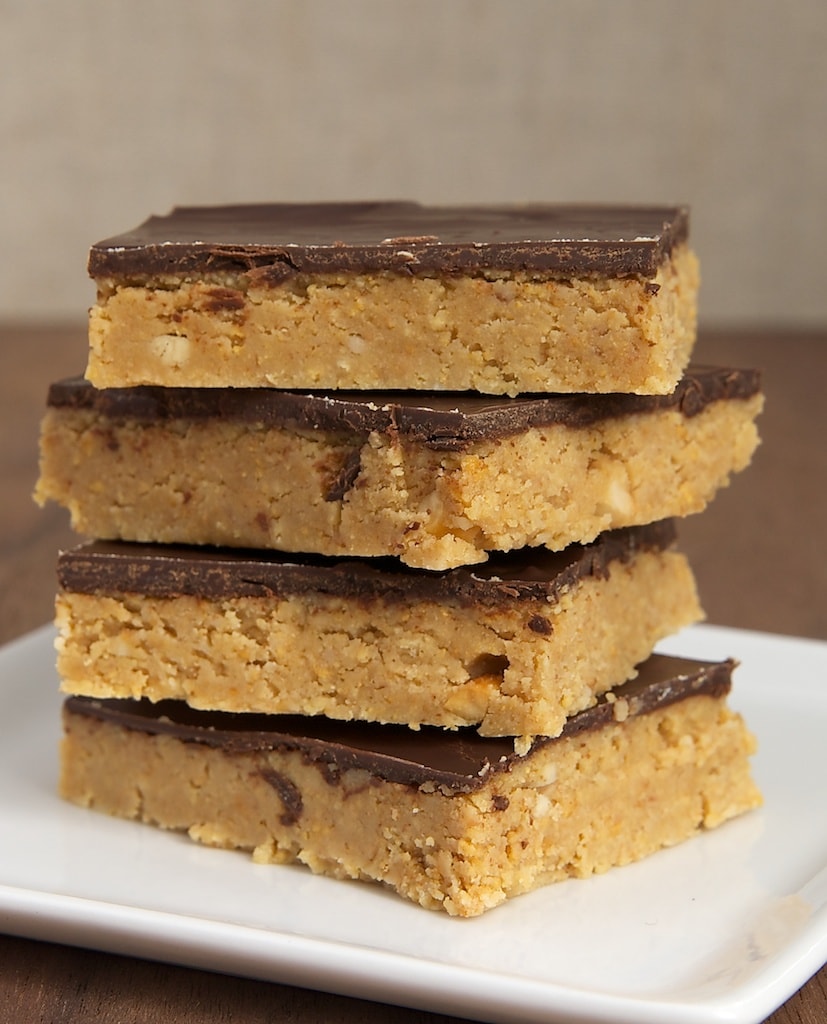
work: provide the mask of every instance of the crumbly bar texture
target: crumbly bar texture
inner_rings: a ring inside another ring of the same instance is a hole
[[[242,712],[285,713],[442,727],[474,726],[484,735],[557,735],[570,715],[594,703],[595,696],[631,677],[659,640],[701,617],[693,576],[685,557],[676,550],[648,545],[644,542],[603,560],[600,541],[579,554],[584,572],[560,573],[559,589],[540,552],[526,563],[550,586],[525,585],[500,577],[493,583],[478,582],[479,595],[452,593],[451,582],[418,573],[409,589],[396,588],[393,573],[374,573],[371,586],[340,592],[331,570],[318,569],[315,583],[291,592],[291,580],[270,584],[261,567],[245,559],[236,570],[252,593],[224,592],[204,597],[197,582],[189,593],[127,591],[99,584],[93,571],[87,592],[72,588],[72,562],[90,557],[81,550],[61,556],[62,574],[68,578],[57,597],[58,669],[65,692],[92,696],[182,700],[197,708]],[[122,584],[128,587],[130,566],[139,558],[113,546],[96,557],[123,561]],[[149,573],[165,559],[150,548],[140,555]],[[222,560],[208,556],[206,572],[222,573]],[[172,589],[182,561],[172,557]]]
[[[696,333],[697,259],[685,245],[658,272],[655,279],[541,278],[521,272],[462,277],[410,277],[391,273],[302,276],[274,286],[254,284],[245,276],[204,280],[156,281],[138,285],[99,280],[99,299],[90,311],[88,379],[101,388],[144,384],[204,386],[474,390],[507,396],[531,391],[669,393],[690,359]]]
[[[205,844],[251,851],[256,862],[301,862],[316,872],[340,878],[379,881],[424,907],[466,917],[480,914],[509,898],[557,880],[588,876],[641,858],[717,825],[761,803],[747,764],[755,744],[740,717],[727,707],[725,694],[688,691],[680,699],[639,713],[634,700],[619,696],[591,712],[609,711],[597,724],[581,728],[578,715],[560,739],[538,741],[521,757],[499,740],[475,740],[486,745],[462,777],[417,765],[417,744],[457,744],[456,734],[439,729],[433,735],[405,730],[400,751],[391,732],[385,759],[376,755],[370,737],[350,746],[346,733],[335,734],[335,742],[304,740],[293,735],[284,743],[249,731],[224,740],[220,727],[179,729],[180,705],[152,705],[152,719],[127,713],[135,702],[93,702],[71,697],[65,708],[61,792],[69,801],[114,815],[181,830]]]
[[[76,531],[88,536],[149,542],[224,545],[332,555],[397,556],[408,565],[434,569],[483,562],[489,551],[540,545],[557,551],[572,543],[592,541],[602,531],[700,512],[733,473],[746,467],[759,440],[755,422],[764,401],[760,393],[708,402],[696,415],[666,405],[586,422],[556,422],[473,439],[448,451],[392,428],[359,432],[254,422],[223,415],[137,418],[95,405],[52,405],[44,417],[41,438],[41,474],[34,497],[41,503],[51,499],[68,508]]]
[[[688,214],[685,209],[546,207],[439,210],[406,204],[347,204],[315,207],[260,207],[229,210],[181,210],[93,248],[89,263],[99,294],[90,312],[88,377],[98,388],[154,384],[166,386],[472,390],[511,395],[526,392],[626,392],[664,395],[673,389],[689,360],[696,335],[698,263],[687,242]]]

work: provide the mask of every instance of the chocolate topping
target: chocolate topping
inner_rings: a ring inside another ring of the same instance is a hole
[[[65,591],[96,594],[135,593],[155,597],[196,596],[211,599],[278,596],[314,593],[365,601],[444,600],[487,606],[518,601],[553,602],[573,584],[588,577],[608,577],[613,562],[628,562],[641,550],[664,550],[676,540],[673,521],[609,531],[588,545],[575,544],[558,553],[535,547],[507,553],[493,553],[485,565],[434,572],[409,568],[392,559],[341,559],[270,552],[96,541],[60,554],[57,579]],[[547,619],[535,615],[528,627],[539,633],[551,631]]]
[[[66,702],[67,713],[96,717],[128,729],[173,736],[185,742],[201,743],[234,754],[273,750],[300,751],[307,761],[319,764],[331,782],[342,772],[352,768],[363,769],[380,779],[412,786],[437,786],[448,792],[468,792],[480,789],[493,774],[508,771],[522,760],[514,751],[513,738],[481,738],[474,729],[447,730],[431,727],[412,730],[405,727],[358,722],[338,722],[326,718],[197,711],[178,701],[159,702],[71,697]],[[722,698],[729,692],[735,661],[703,662],[654,654],[640,666],[638,677],[599,699],[596,705],[570,718],[559,738],[536,737],[528,755],[561,739],[607,726],[618,720],[615,709],[618,700],[626,701],[627,718],[640,716],[700,693]]]
[[[560,424],[572,427],[587,427],[602,420],[672,408],[691,418],[716,400],[746,399],[760,391],[760,373],[755,370],[692,366],[671,395],[589,394],[522,395],[516,398],[500,399],[469,392],[367,392],[345,391],[296,392],[265,388],[173,388],[146,386],[97,390],[80,377],[52,384],[48,397],[49,406],[93,409],[111,420],[159,421],[177,419],[229,419],[313,432],[319,430],[342,436],[365,437],[372,432],[401,435],[434,450],[461,451],[480,441],[505,437],[531,428]]]
[[[287,777],[271,768],[265,768],[261,773],[263,777],[277,792],[285,809],[280,818],[281,823],[287,826],[295,824],[301,817],[303,810],[303,801],[301,793],[297,786]]]
[[[427,274],[461,274],[490,270],[535,271],[561,275],[596,274],[611,277],[634,275],[652,278],[676,245],[688,237],[689,210],[682,206],[541,205],[430,207],[411,202],[358,202],[346,203],[280,204],[175,208],[168,215],[152,217],[133,230],[93,245],[88,265],[90,277],[143,278],[154,275],[181,276],[229,272],[249,274],[262,283],[273,284],[299,273],[355,273],[384,271]]]

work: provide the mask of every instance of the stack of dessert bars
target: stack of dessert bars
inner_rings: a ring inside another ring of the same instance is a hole
[[[60,792],[79,805],[187,832],[202,843],[250,850],[259,862],[299,862],[330,876],[378,881],[425,907],[471,917],[549,881],[595,873],[641,858],[756,806],[761,801],[748,770],[754,739],[727,702],[735,661],[703,662],[652,653],[660,640],[702,617],[691,569],[676,545],[675,520],[700,510],[752,457],[763,394],[754,370],[692,366],[698,278],[685,208],[545,205],[452,208],[378,202],[180,208],[92,247],[88,269],[96,284],[86,376],[53,384],[42,426],[38,502],[60,502],[87,541],[58,557],[58,670],[66,692]]]

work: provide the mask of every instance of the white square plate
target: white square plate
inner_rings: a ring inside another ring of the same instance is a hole
[[[488,1021],[559,1021],[595,1024],[709,1024],[716,1021],[757,1024],[791,995],[827,958],[827,643],[697,625],[660,646],[662,651],[712,659],[734,656],[740,660],[731,701],[760,739],[754,772],[765,797],[765,807],[647,860],[583,881],[564,882],[513,900],[477,919],[459,920],[416,908],[378,886],[318,878],[302,867],[257,866],[243,853],[202,848],[184,837],[66,805],[55,795],[60,706],[50,626],[0,649],[0,931],[281,982]]]

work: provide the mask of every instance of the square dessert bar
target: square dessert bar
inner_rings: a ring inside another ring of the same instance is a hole
[[[88,271],[97,284],[97,301],[90,313],[88,379],[98,387],[162,386],[464,390],[513,395],[524,391],[670,393],[688,362],[695,339],[698,268],[688,242],[689,211],[684,207],[551,205],[428,207],[405,201],[180,208],[91,247]]]
[[[492,557],[481,570],[455,569],[437,573],[403,568],[395,561],[296,559],[274,553],[97,542],[61,554],[58,566],[58,668],[64,690],[75,695],[183,700],[195,708],[250,713],[321,715],[407,725],[474,726],[484,735],[557,735],[570,715],[592,704],[596,695],[629,678],[659,640],[701,617],[693,576],[684,556],[674,549],[675,525],[667,522],[603,534],[596,542],[555,553],[536,548]]]
[[[559,738],[537,738],[526,752],[516,752],[513,740],[482,738],[476,732],[337,722],[328,719],[197,712],[183,703],[69,698],[65,704],[61,791],[69,801],[107,813],[189,832],[191,838],[211,845],[251,850],[257,862],[301,862],[320,874],[382,882],[415,903],[459,916],[475,916],[511,897],[555,880],[585,876],[642,858],[758,805],[761,799],[751,779],[748,760],[755,744],[740,717],[726,706],[733,662],[703,663],[654,655],[641,666],[638,676],[569,720]]]
[[[669,396],[547,395],[498,400],[470,394],[308,393],[264,389],[156,388],[97,389],[79,379],[52,386],[41,435],[41,474],[35,497],[42,503],[51,499],[70,509],[74,527],[84,535],[101,539],[262,548],[336,556],[396,556],[411,566],[439,569],[485,561],[488,552],[540,545],[553,550],[592,540],[603,531],[699,512],[733,473],[746,467],[758,442],[755,420],[764,402],[756,371],[698,367],[689,371]]]

